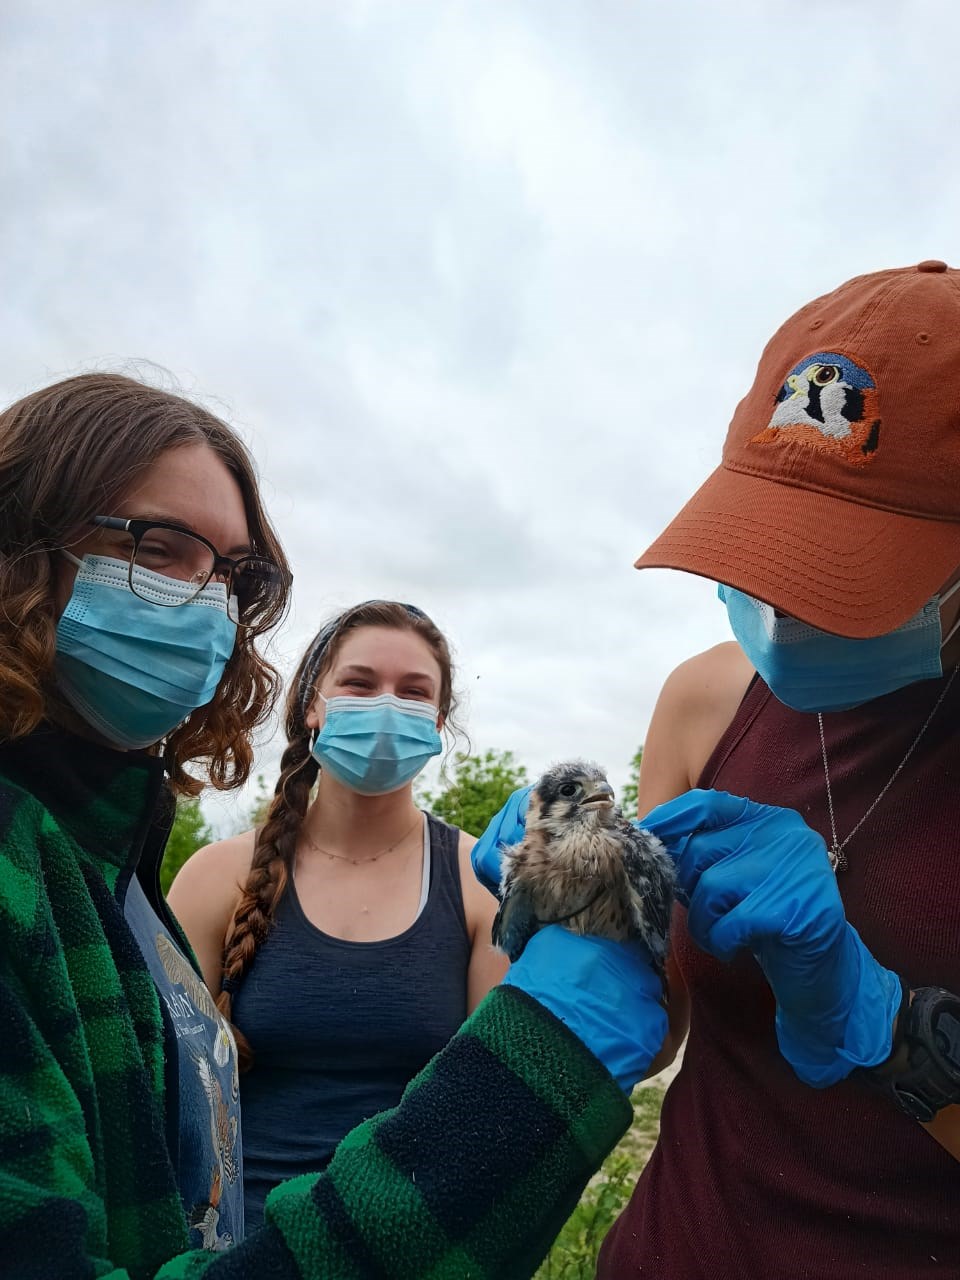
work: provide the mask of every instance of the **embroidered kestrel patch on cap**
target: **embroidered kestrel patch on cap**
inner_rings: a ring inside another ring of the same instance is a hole
[[[788,373],[778,395],[775,409],[767,427],[751,439],[751,443],[766,444],[790,441],[843,457],[849,463],[860,466],[870,461],[878,448],[880,432],[878,396],[874,380],[867,370],[842,354],[826,351],[806,357]]]

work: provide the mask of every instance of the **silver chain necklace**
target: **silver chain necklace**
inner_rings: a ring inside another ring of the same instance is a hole
[[[838,874],[847,868],[848,862],[844,851],[853,837],[875,810],[905,767],[944,700],[956,676],[960,666],[955,666],[929,714],[888,781],[863,815],[842,842],[838,841],[822,714],[817,714],[831,830],[831,845],[828,854],[832,869]]]
[[[382,858],[396,849],[414,832],[417,826],[422,824],[423,819],[420,813],[412,826],[395,842],[375,855],[362,858],[354,858],[348,855],[331,851],[319,845],[305,833],[301,831],[301,837],[309,847],[333,860],[339,860],[346,861],[356,866],[371,864]]]

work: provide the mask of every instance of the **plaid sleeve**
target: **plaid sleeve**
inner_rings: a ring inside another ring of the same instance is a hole
[[[108,1229],[104,1202],[95,1185],[95,1155],[90,1136],[96,1104],[92,1088],[79,1094],[67,1074],[82,1051],[76,1007],[71,1004],[69,982],[44,902],[39,864],[30,855],[40,833],[34,816],[15,794],[0,786],[0,944],[0,1272],[9,1277],[56,1275],[62,1280],[78,1280],[112,1273],[107,1254]],[[56,1048],[40,1025],[37,1013],[56,1034]]]
[[[515,1280],[531,1276],[578,1199],[587,1180],[630,1123],[631,1107],[614,1080],[558,1020],[517,989],[496,988],[445,1048],[409,1086],[399,1106],[359,1126],[343,1141],[324,1176],[307,1175],[279,1186],[267,1199],[267,1226],[237,1249],[217,1259],[202,1273],[217,1280],[245,1280],[255,1274],[286,1280]],[[184,1280],[201,1272],[174,1264],[164,1275]]]
[[[50,904],[51,867],[42,860],[41,849],[52,847],[56,833],[41,809],[25,794],[0,782],[0,1271],[6,1278],[57,1276],[58,1280],[127,1277],[124,1261],[133,1275],[136,1263],[164,1257],[187,1242],[181,1207],[167,1177],[156,1175],[149,1156],[138,1150],[133,1161],[115,1160],[117,1133],[131,1150],[136,1132],[142,1137],[144,1112],[157,1105],[148,1088],[138,1094],[127,1086],[126,1061],[111,1054],[117,1040],[112,1031],[122,1022],[117,991],[109,988],[110,969],[102,964],[105,945],[82,931],[92,905],[80,890],[71,901],[70,927],[78,929],[72,970],[67,969],[64,940],[55,923]],[[98,1092],[91,1066],[96,1056],[113,1070]],[[85,1025],[79,1016],[78,990],[96,1012]],[[166,1160],[161,1132],[156,1132],[153,1153]],[[65,852],[62,861],[76,880],[80,874]],[[143,1241],[157,1241],[152,1256]],[[115,1120],[108,1133],[104,1120]]]

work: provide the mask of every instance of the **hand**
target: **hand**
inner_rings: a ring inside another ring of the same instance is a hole
[[[699,947],[725,962],[743,948],[752,951],[777,998],[777,1037],[782,1052],[803,1081],[820,1088],[846,1077],[854,1068],[875,1066],[889,1056],[902,994],[900,979],[874,959],[847,920],[824,842],[795,811],[759,804],[720,792],[695,790],[655,808],[642,822],[665,842],[677,866],[679,898],[688,904],[688,931]]]
[[[471,861],[477,879],[492,893],[499,896],[501,877],[501,856],[503,847],[519,843],[523,839],[525,832],[524,822],[532,787],[528,786],[514,792],[501,809],[493,818],[471,851]]]
[[[662,1046],[669,1025],[662,1003],[662,982],[651,963],[649,952],[641,943],[618,943],[601,937],[576,935],[560,925],[550,925],[535,933],[519,958],[508,971],[503,983],[525,991],[567,1025],[608,1070],[627,1094],[646,1073]]]

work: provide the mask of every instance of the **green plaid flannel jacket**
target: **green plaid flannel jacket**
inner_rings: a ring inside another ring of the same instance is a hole
[[[140,852],[153,834],[163,766],[152,757],[122,755],[45,728],[0,750],[0,1274],[12,1280],[137,1280],[154,1276],[169,1280],[315,1280],[375,1278],[510,1280],[532,1274],[596,1167],[629,1124],[630,1106],[614,1081],[564,1026],[523,993],[504,987],[492,992],[442,1053],[410,1084],[399,1107],[371,1119],[347,1136],[324,1175],[305,1176],[278,1187],[267,1200],[266,1226],[224,1254],[191,1250],[172,1161],[177,1119],[165,1106],[165,1070],[170,1054],[157,992],[121,909]]]

